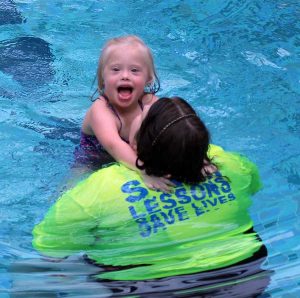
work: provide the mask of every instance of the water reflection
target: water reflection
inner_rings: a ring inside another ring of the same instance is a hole
[[[93,265],[87,263],[83,255],[76,255],[68,258],[62,261],[51,259],[26,259],[13,263],[9,269],[12,282],[12,287],[10,292],[11,298],[43,297],[86,297],[90,298],[95,297],[139,297],[143,298],[152,297],[221,297],[225,298],[232,297],[257,297],[262,293],[268,285],[270,280],[271,271],[264,271],[261,267],[265,259],[264,257],[248,262],[244,262],[224,269],[215,270],[208,272],[157,279],[141,281],[118,281],[98,280],[93,277],[104,270],[100,267]],[[269,297],[266,293],[263,297]]]

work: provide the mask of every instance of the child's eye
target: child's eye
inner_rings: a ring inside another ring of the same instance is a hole
[[[120,70],[118,67],[113,67],[112,70],[116,72]]]
[[[139,69],[135,68],[134,67],[131,71],[134,73],[140,72],[139,71]]]

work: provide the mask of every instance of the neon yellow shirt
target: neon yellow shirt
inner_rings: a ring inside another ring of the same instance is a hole
[[[120,280],[141,280],[193,273],[226,267],[252,256],[254,252],[258,251],[262,244],[256,237],[256,233],[243,233],[251,228],[253,224],[248,212],[251,201],[250,196],[260,189],[261,184],[256,166],[246,158],[234,153],[225,152],[221,147],[210,145],[209,155],[220,170],[204,183],[189,186],[179,182],[173,194],[168,194],[147,189],[137,173],[119,164],[115,164],[96,172],[60,197],[47,213],[43,221],[33,229],[33,246],[44,255],[55,257],[63,257],[83,251],[93,260],[100,264],[116,266],[137,265],[137,267],[98,274],[102,278]]]

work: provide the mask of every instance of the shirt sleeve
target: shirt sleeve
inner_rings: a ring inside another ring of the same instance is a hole
[[[68,192],[61,197],[50,209],[42,221],[33,228],[33,247],[41,253],[47,256],[62,258],[75,253],[88,250],[95,243],[95,238],[93,231],[98,225],[98,217],[94,202],[82,193],[77,189]]]
[[[231,177],[232,183],[243,185],[244,191],[245,192],[247,187],[247,192],[251,195],[257,192],[262,188],[262,184],[258,168],[255,164],[246,157],[238,153],[224,151],[221,147],[214,145],[210,145],[209,156],[224,176]]]
[[[263,186],[260,176],[258,168],[254,163],[244,156],[241,156],[240,154],[240,159],[242,167],[249,175],[251,178],[251,182],[249,186],[249,190],[250,194],[254,194],[260,190]]]

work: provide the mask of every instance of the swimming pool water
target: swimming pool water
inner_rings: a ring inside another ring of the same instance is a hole
[[[185,1],[86,1],[0,0],[0,135],[1,139],[0,158],[0,217],[1,221],[0,238],[0,297],[8,297],[12,291],[12,275],[7,272],[10,265],[16,261],[39,258],[31,245],[31,231],[34,225],[40,221],[49,207],[55,200],[68,175],[83,116],[90,104],[89,97],[95,88],[93,84],[100,50],[105,41],[112,37],[127,34],[138,34],[152,49],[162,86],[159,96],[182,96],[194,106],[210,128],[213,142],[227,149],[245,154],[259,166],[265,188],[254,197],[250,212],[258,232],[269,250],[269,256],[263,267],[274,271],[264,295],[274,297],[296,297],[300,295],[300,175],[299,171],[300,151],[300,5],[298,1],[287,0]],[[16,276],[30,288],[36,277],[21,272]]]

